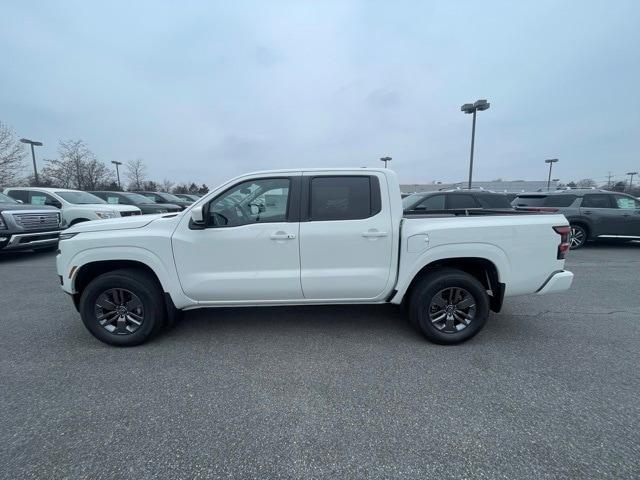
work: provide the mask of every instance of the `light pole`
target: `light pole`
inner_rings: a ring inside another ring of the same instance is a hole
[[[555,159],[548,159],[544,162],[549,164],[549,170],[547,186],[547,191],[551,190],[550,189],[550,183],[551,179],[552,167],[553,163],[555,163],[559,161],[556,157]]]
[[[482,111],[487,110],[490,106],[486,99],[481,99],[472,104],[468,103],[461,106],[461,110],[466,114],[473,114],[471,143],[469,172],[468,187],[471,190],[472,182],[473,165],[474,147],[475,136],[476,116],[476,111]]]
[[[381,157],[380,160],[384,162],[384,168],[387,168],[387,163],[391,161],[392,159],[392,157],[386,156],[385,157]]]
[[[634,172],[629,172],[626,174],[630,176],[629,187],[629,191],[633,190],[632,189],[633,176],[638,174],[638,172]]]
[[[118,183],[118,187],[122,190],[119,173],[119,166],[122,165],[122,162],[116,161],[112,161],[110,162],[116,166],[117,178]]]
[[[32,156],[34,171],[34,178],[36,186],[39,184],[38,177],[35,155],[34,146],[43,146],[43,143],[38,141],[34,141],[24,138],[23,138],[19,141],[26,144],[30,144]]]

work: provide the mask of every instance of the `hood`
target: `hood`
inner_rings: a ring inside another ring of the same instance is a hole
[[[0,202],[0,211],[21,211],[25,210],[36,211],[48,211],[46,212],[54,211],[58,211],[58,209],[54,207],[50,206],[40,205],[26,204],[22,204],[6,203]]]
[[[149,224],[154,221],[164,217],[172,217],[176,215],[175,213],[173,214],[140,215],[110,219],[89,221],[79,223],[66,229],[64,233],[72,233],[93,232],[141,228]]]

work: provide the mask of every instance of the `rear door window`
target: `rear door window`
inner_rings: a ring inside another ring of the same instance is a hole
[[[347,220],[364,219],[373,215],[371,197],[371,182],[368,176],[339,176],[334,177],[316,177],[311,179],[310,190],[310,221]]]
[[[592,208],[615,208],[611,200],[611,195],[605,194],[588,194],[583,197],[582,203],[581,207]]]
[[[447,197],[447,209],[462,209],[479,208],[479,205],[471,194],[448,194]]]

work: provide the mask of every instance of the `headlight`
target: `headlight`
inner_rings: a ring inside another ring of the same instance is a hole
[[[95,213],[98,218],[101,219],[115,218],[117,214],[113,211],[96,211]]]
[[[59,236],[59,240],[61,241],[70,239],[76,236],[79,233],[61,233]]]

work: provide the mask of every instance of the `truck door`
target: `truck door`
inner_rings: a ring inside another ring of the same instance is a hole
[[[304,298],[317,300],[326,299],[371,299],[383,294],[391,271],[392,250],[399,247],[392,244],[392,225],[389,201],[382,202],[381,182],[385,182],[383,190],[388,197],[385,177],[374,175],[317,175],[309,172],[304,175],[301,202],[300,244],[301,272],[301,281]]]
[[[301,300],[299,239],[298,228],[300,175],[282,177],[256,178],[237,183],[208,202],[204,210],[206,214],[204,226],[196,226],[184,219],[172,237],[174,256],[181,285],[186,295],[195,300],[203,302],[247,302]]]

